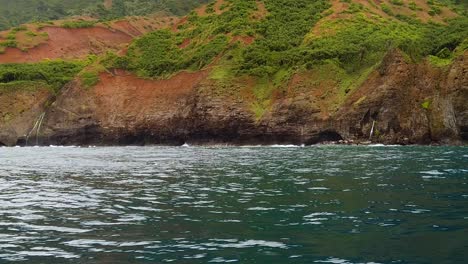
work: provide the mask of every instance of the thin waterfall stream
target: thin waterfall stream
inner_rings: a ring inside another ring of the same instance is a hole
[[[41,126],[46,113],[44,112],[39,115],[35,122],[33,127],[29,132],[26,137],[26,146],[29,146],[29,139],[31,135],[35,132],[36,136],[36,143],[34,144],[38,145],[38,139],[40,128]]]

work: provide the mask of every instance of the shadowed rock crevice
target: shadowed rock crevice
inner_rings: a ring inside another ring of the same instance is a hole
[[[309,145],[312,144],[316,144],[326,142],[337,142],[341,140],[343,140],[343,138],[340,134],[335,131],[331,130],[327,130],[319,133],[314,137],[311,138],[305,143]]]

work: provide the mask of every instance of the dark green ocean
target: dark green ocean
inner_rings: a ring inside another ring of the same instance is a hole
[[[386,146],[315,146],[309,147],[272,146],[268,147],[103,147],[89,148],[67,147],[0,148],[0,263],[236,263],[468,263],[468,147]]]

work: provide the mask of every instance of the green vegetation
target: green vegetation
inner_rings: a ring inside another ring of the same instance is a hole
[[[425,109],[429,109],[430,105],[431,105],[431,101],[427,99],[421,104],[421,107]]]
[[[398,49],[404,52],[410,60],[419,61],[426,57],[433,61],[438,57],[437,65],[445,65],[460,53],[460,48],[468,36],[468,17],[462,16],[451,20],[447,20],[447,24],[425,23],[401,15],[398,20],[365,16],[366,9],[362,6],[351,1],[347,13],[352,15],[346,18],[322,22],[321,27],[333,33],[318,34],[311,31],[315,24],[329,11],[330,3],[326,0],[315,1],[299,0],[292,6],[290,0],[265,0],[264,4],[269,13],[264,19],[253,19],[253,13],[257,11],[256,0],[232,0],[227,2],[221,15],[215,14],[214,5],[210,4],[207,8],[214,9],[199,17],[194,11],[189,15],[187,23],[179,26],[179,31],[160,30],[146,35],[136,40],[130,47],[126,56],[120,57],[110,53],[104,61],[104,66],[111,68],[121,68],[133,71],[144,77],[155,78],[166,77],[181,70],[198,70],[204,68],[218,58],[210,76],[214,80],[225,83],[234,80],[236,76],[244,75],[253,76],[258,80],[273,79],[280,73],[292,73],[303,70],[329,68],[332,61],[334,71],[340,78],[340,94],[344,96],[363,81],[389,50]],[[254,106],[255,112],[259,114],[266,108],[271,92],[266,92],[259,96]],[[255,89],[270,91],[282,85],[285,81],[268,82],[258,81]],[[250,45],[230,42],[230,38],[237,37],[252,37],[256,40]],[[177,46],[188,39],[191,43],[182,49]],[[397,0],[393,4],[400,5]]]
[[[411,10],[416,11],[420,11],[423,9],[417,5],[414,1],[410,1],[412,2],[409,2],[408,6]]]
[[[435,6],[431,6],[431,10],[428,11],[428,14],[432,16],[439,15],[443,12],[442,11],[439,7]]]
[[[15,27],[11,29],[10,33],[13,34],[21,31],[25,31],[28,29],[24,26],[17,26],[19,27]]]
[[[381,7],[382,11],[391,16],[393,16],[394,15],[392,10],[391,10],[389,6],[383,3],[382,2]]]
[[[328,19],[333,11],[329,0],[264,0],[265,10],[259,8],[257,0],[226,0],[220,9],[213,3],[208,5],[204,14],[198,14],[194,11],[189,14],[186,22],[177,26],[177,30],[166,29],[155,31],[135,39],[123,57],[110,52],[90,62],[55,65],[58,69],[56,76],[48,75],[52,62],[25,66],[17,71],[17,76],[12,81],[45,81],[56,88],[77,75],[86,87],[93,87],[99,80],[99,73],[108,68],[127,69],[145,78],[166,78],[182,70],[195,71],[211,67],[210,78],[225,87],[231,87],[241,77],[249,77],[253,84],[252,109],[259,119],[269,108],[275,90],[284,87],[294,73],[307,71],[316,74],[317,87],[326,79],[336,85],[336,91],[330,91],[336,103],[342,102],[348,93],[363,82],[389,51],[397,49],[402,51],[410,61],[419,62],[425,59],[437,66],[442,67],[449,64],[468,47],[468,18],[465,14],[452,19],[445,18],[444,23],[422,22],[415,17],[396,14],[399,9],[422,10],[412,0],[407,7],[395,7],[406,5],[400,0],[387,1],[379,7],[392,17],[370,14],[368,8],[351,0],[343,0],[348,8],[340,13],[338,18]],[[145,0],[122,1],[114,0],[112,8],[107,9],[100,5],[90,13],[100,18],[118,17],[128,14],[137,14],[139,4],[146,12],[153,7],[144,8]],[[431,10],[441,10],[447,6],[461,8],[455,2],[430,1]],[[94,22],[83,21],[65,22],[64,27],[75,28],[92,26]],[[0,45],[15,46],[15,33],[11,34]],[[205,1],[190,1],[193,5]],[[164,4],[180,2],[167,0]],[[1,65],[0,74],[7,66]],[[45,77],[37,72],[46,71]],[[67,72],[67,66],[74,69]],[[13,31],[27,30],[19,28]],[[441,14],[435,11],[434,15]]]
[[[79,20],[75,21],[68,21],[64,22],[61,26],[65,28],[85,28],[92,27],[97,23],[94,21],[90,21]]]
[[[208,42],[204,44],[193,46],[189,49],[180,50],[177,45],[176,37],[168,30],[161,30],[149,34],[137,40],[130,46],[127,57],[118,58],[112,54],[105,62],[105,65],[116,68],[118,67],[136,71],[140,76],[147,77],[153,77],[166,76],[183,69],[194,70],[198,70],[209,64],[217,55],[223,51],[227,44],[227,37],[221,34],[215,37]]]
[[[404,4],[405,3],[401,0],[391,0],[390,2],[394,5],[403,6]]]
[[[99,78],[99,74],[95,72],[83,72],[83,73],[79,75],[80,79],[81,80],[83,85],[88,88],[92,87],[98,83],[100,79]]]
[[[39,63],[25,64],[0,64],[0,84],[8,84],[12,85],[16,83],[37,82],[46,83],[48,86],[56,91],[62,87],[65,84],[70,81],[82,70],[85,65],[83,62],[67,62],[60,60],[48,61]]]
[[[7,39],[6,41],[0,42],[0,47],[17,47],[17,43],[16,40]]]
[[[302,45],[305,37],[310,30],[321,17],[321,13],[331,7],[329,1],[309,1],[305,0],[295,1],[296,5],[291,5],[289,0],[280,0],[278,1],[265,1],[266,6],[270,13],[267,19],[259,22],[254,29],[255,33],[259,36],[258,40],[246,49],[243,55],[243,60],[239,70],[243,73],[251,74],[259,76],[270,75],[275,73],[282,68],[289,67],[304,63],[304,52],[306,51]]]
[[[441,58],[437,56],[430,55],[429,57],[428,55],[428,61],[433,65],[437,67],[444,67],[449,66],[452,62],[452,58]]]
[[[109,20],[131,15],[144,15],[159,12],[166,12],[176,15],[183,15],[202,3],[209,2],[206,0],[114,0],[111,7],[105,7],[102,0],[22,0],[0,0],[0,31],[28,22],[56,20],[76,15],[85,15],[104,20]]]
[[[302,59],[298,55],[303,39],[315,22],[321,18],[321,13],[330,7],[329,2],[325,0],[311,2],[306,0],[296,1],[296,5],[291,5],[289,0],[265,1],[267,9],[271,11],[268,19],[253,22],[249,17],[256,8],[256,0],[242,1],[231,1],[229,8],[219,16],[214,14],[201,17],[192,12],[189,18],[189,23],[182,32],[174,33],[164,29],[147,35],[135,41],[130,48],[124,64],[128,65],[128,69],[134,70],[143,76],[156,77],[169,74],[183,69],[194,70],[200,69],[212,62],[214,58],[228,47],[228,33],[237,36],[258,36],[258,40],[248,47],[237,46],[244,49],[241,56],[236,56],[232,64],[237,65],[236,70],[240,73],[262,76],[273,74],[282,68],[292,66]],[[176,44],[185,38],[193,39],[192,44],[181,51]]]
[[[0,91],[5,92],[5,91],[12,92],[20,90],[25,91],[35,91],[39,89],[51,89],[51,88],[46,82],[42,81],[14,81],[16,82],[4,83],[0,83]]]
[[[182,15],[186,14],[196,7],[203,3],[209,2],[209,0],[132,0],[113,0],[112,7],[108,8],[104,6],[103,1],[94,0],[94,4],[88,6],[82,13],[103,20],[110,20],[126,16],[141,15],[145,15],[158,12],[166,12],[175,15]]]
[[[36,33],[31,31],[27,31],[26,34],[27,36],[34,37],[38,35]]]
[[[44,21],[58,19],[71,15],[79,14],[83,11],[83,7],[88,7],[96,4],[96,3],[102,1],[92,0],[83,0],[79,1],[69,0],[17,0],[13,1],[9,0],[0,0],[0,30],[4,30],[23,23],[34,21]]]
[[[79,81],[80,80],[82,85],[86,88],[90,88],[96,85],[100,80],[99,74],[102,72],[106,71],[106,69],[103,65],[102,59],[109,59],[110,57],[109,56],[113,53],[110,53],[103,56],[89,55],[86,61],[82,62],[87,66],[78,74]]]

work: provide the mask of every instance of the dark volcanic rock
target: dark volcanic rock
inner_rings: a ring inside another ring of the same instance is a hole
[[[364,138],[369,137],[372,125],[375,124],[374,133],[372,140],[385,143],[412,143],[427,144],[432,142],[453,143],[461,142],[463,127],[466,126],[467,110],[466,100],[468,99],[466,91],[468,82],[466,73],[467,69],[466,56],[460,58],[448,69],[436,69],[426,64],[411,64],[406,62],[400,53],[396,52],[388,55],[378,70],[372,74],[369,78],[354,94],[350,96],[345,104],[333,118],[338,122],[337,129],[345,138]]]
[[[30,142],[32,144],[36,143],[37,128],[40,124],[41,118],[45,113],[47,103],[53,99],[53,95],[51,91],[45,88],[39,87],[35,89],[19,89],[15,88],[7,89],[0,89],[0,146],[25,145]]]
[[[101,145],[162,144],[179,145],[185,142],[192,143],[272,144],[276,143],[311,144],[334,141],[349,142],[366,141],[370,139],[374,142],[408,144],[414,143],[423,144],[435,143],[458,144],[468,140],[468,93],[467,54],[459,58],[449,68],[435,68],[426,63],[416,64],[406,62],[404,56],[395,51],[387,55],[380,67],[359,87],[349,92],[344,102],[332,113],[325,112],[311,94],[281,94],[276,96],[266,112],[261,117],[255,116],[249,96],[241,93],[243,86],[236,90],[222,89],[208,77],[208,71],[193,73],[182,72],[167,80],[143,80],[123,71],[101,74],[101,82],[95,87],[86,90],[76,81],[69,83],[61,92],[47,110],[41,127],[37,133],[39,144],[82,145]],[[28,103],[28,110],[21,115],[20,122],[0,124],[0,145],[14,145],[32,129],[37,118],[46,109],[42,106],[50,96],[43,95]],[[18,96],[5,98],[0,96],[0,101],[14,100],[14,105],[25,104]],[[370,138],[372,125],[375,131]]]

